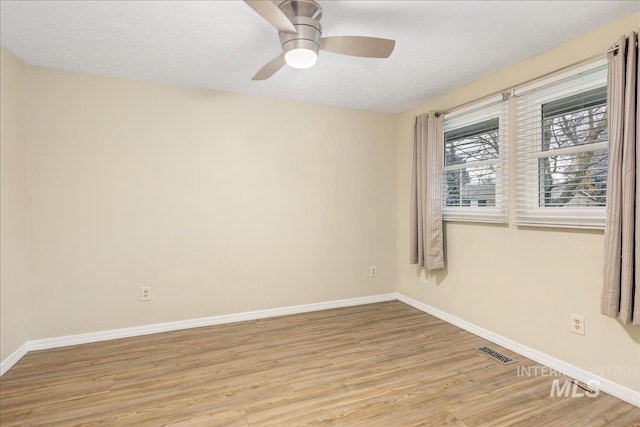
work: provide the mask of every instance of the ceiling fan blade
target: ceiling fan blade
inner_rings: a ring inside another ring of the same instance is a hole
[[[298,32],[292,23],[276,4],[269,0],[244,0],[251,8],[268,22],[279,30],[284,32],[293,33],[298,33]]]
[[[265,65],[253,76],[252,80],[265,80],[269,78],[284,66],[286,62],[284,58],[284,54],[280,54]]]
[[[321,39],[320,49],[329,52],[353,56],[377,58],[388,58],[393,51],[395,46],[395,40],[370,37],[354,36],[333,36],[331,37],[325,37]]]

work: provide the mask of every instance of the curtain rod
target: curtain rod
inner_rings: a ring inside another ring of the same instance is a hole
[[[450,108],[445,111],[436,111],[436,116],[449,113],[461,108],[474,104],[478,102],[502,93],[504,99],[506,94],[517,88],[542,79],[593,60],[609,53],[617,51],[620,45],[616,44],[607,50],[583,59],[533,78],[505,88],[501,90],[472,100],[455,106]]]

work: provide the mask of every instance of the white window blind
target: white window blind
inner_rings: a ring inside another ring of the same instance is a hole
[[[443,219],[447,220],[503,223],[508,219],[507,193],[507,134],[508,101],[500,100],[462,111],[446,114],[444,122],[444,157],[443,180]]]
[[[517,162],[518,178],[517,223],[521,225],[533,225],[590,228],[604,227],[605,218],[608,148],[606,91],[607,71],[606,65],[575,73],[571,76],[529,89],[516,91],[518,125]]]

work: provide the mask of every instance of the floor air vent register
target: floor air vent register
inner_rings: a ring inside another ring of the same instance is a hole
[[[512,364],[516,362],[515,360],[500,353],[488,347],[484,346],[476,349],[476,350],[481,353],[504,365]]]

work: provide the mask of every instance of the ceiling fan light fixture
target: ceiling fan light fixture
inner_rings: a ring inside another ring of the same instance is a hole
[[[253,76],[252,80],[264,80],[270,77],[285,65],[298,69],[307,69],[312,67],[316,64],[320,50],[351,56],[371,58],[388,58],[396,46],[394,40],[360,36],[340,36],[322,37],[322,27],[320,23],[322,16],[322,9],[315,0],[282,0],[277,7],[275,1],[257,0],[243,0],[268,22],[277,28],[282,49],[281,53],[266,64]]]
[[[300,69],[305,69],[313,67],[316,64],[318,56],[316,52],[313,50],[305,48],[293,48],[295,49],[288,50],[285,54],[285,60],[288,65],[293,68]]]

